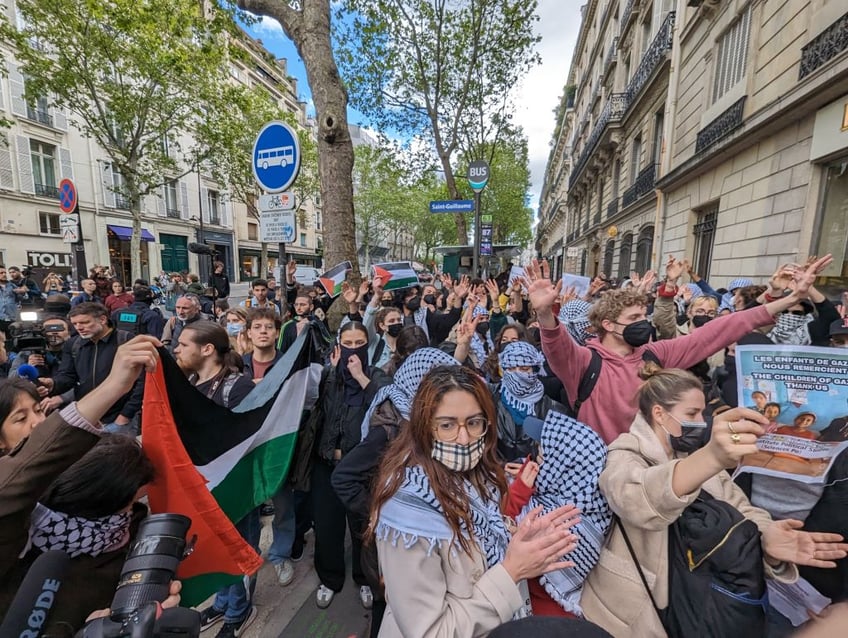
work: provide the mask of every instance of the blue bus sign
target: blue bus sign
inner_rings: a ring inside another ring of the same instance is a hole
[[[431,213],[459,213],[474,212],[474,200],[442,200],[440,201],[431,201],[429,205],[429,209]]]
[[[257,184],[267,193],[278,193],[287,190],[295,180],[299,172],[301,157],[299,142],[296,131],[287,123],[280,121],[271,121],[264,125],[260,131],[254,144],[252,158],[252,168]]]

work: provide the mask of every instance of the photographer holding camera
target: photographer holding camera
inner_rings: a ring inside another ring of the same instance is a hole
[[[100,384],[74,403],[46,418],[38,407],[38,397],[33,395],[32,387],[23,380],[0,381],[0,468],[0,583],[21,582],[14,576],[19,568],[19,557],[36,538],[44,538],[38,531],[51,517],[33,520],[39,500],[46,492],[56,502],[75,498],[76,488],[69,482],[63,490],[48,490],[55,481],[100,441],[99,421],[113,405],[115,397],[128,393],[145,369],[153,370],[158,363],[157,340],[148,336],[139,336],[117,349],[110,373]],[[108,483],[120,486],[126,496],[134,488],[110,474]],[[90,477],[97,474],[80,467],[64,477],[72,479],[84,475]],[[168,586],[166,582],[159,592],[161,602],[168,598]],[[134,472],[135,482],[147,480],[146,471]],[[60,589],[59,598],[68,593],[80,595],[75,588]],[[90,587],[92,579],[90,573],[84,577],[82,588]],[[97,508],[96,499],[90,498],[90,508]],[[102,536],[106,530],[105,524],[96,530]],[[125,499],[110,492],[118,502]],[[167,600],[169,605],[176,604],[174,597]],[[131,554],[139,551],[134,545],[130,550]],[[98,512],[82,512],[91,517]],[[103,547],[107,548],[105,537],[101,539]],[[48,542],[53,544],[54,540],[47,534]],[[69,534],[66,543],[74,540]],[[118,542],[109,540],[109,547]],[[15,611],[10,609],[7,620]],[[110,455],[95,455],[96,459]],[[137,465],[143,471],[143,462]]]
[[[24,307],[40,307],[43,301],[41,291],[36,283],[31,277],[31,272],[26,266],[23,270],[14,266],[8,267],[8,278],[15,287],[15,291],[19,304]]]
[[[48,388],[31,376],[32,370],[21,370],[22,366],[33,366],[36,370],[38,378],[51,378],[58,373],[62,357],[64,344],[70,337],[70,323],[63,317],[58,315],[48,316],[39,323],[34,324],[30,330],[32,347],[23,348],[13,347],[16,352],[9,371],[9,377],[24,377],[37,384],[39,395],[45,397],[41,404],[42,409],[48,413],[74,400],[74,391],[70,389],[60,396],[47,397]],[[40,338],[43,343],[33,343]]]

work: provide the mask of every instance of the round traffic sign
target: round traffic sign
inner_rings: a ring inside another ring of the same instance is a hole
[[[299,142],[296,131],[287,123],[280,121],[271,121],[264,125],[260,131],[254,144],[252,158],[252,169],[258,185],[265,191],[269,193],[278,193],[286,190],[295,180],[299,172],[301,157]]]
[[[486,187],[490,174],[489,164],[484,160],[476,160],[469,163],[468,176],[469,186],[477,193],[481,192]]]
[[[78,201],[77,191],[72,180],[65,178],[60,183],[58,188],[59,194],[60,209],[66,213],[71,213],[75,211]]]

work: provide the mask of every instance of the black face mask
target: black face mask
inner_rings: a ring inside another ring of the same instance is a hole
[[[421,305],[421,296],[416,296],[404,302],[407,309],[413,312],[417,311]]]
[[[432,295],[427,295],[423,297],[424,303],[425,303],[429,305],[435,305],[436,303],[436,299],[435,295],[430,294]]]
[[[393,300],[381,300],[381,306],[384,307],[391,307],[394,305]]]
[[[349,348],[344,346],[340,346],[340,357],[338,365],[340,371],[345,377],[349,376],[348,367],[348,361],[351,356],[357,356],[360,360],[363,370],[367,370],[368,358],[368,346],[367,344],[357,348]]]
[[[705,325],[714,318],[708,315],[696,315],[692,317],[692,324],[695,328],[699,328]]]
[[[709,428],[697,427],[683,427],[681,436],[677,437],[669,436],[669,441],[673,450],[683,453],[691,453],[703,447],[709,441]]]
[[[396,324],[392,324],[387,326],[386,331],[387,334],[393,337],[397,337],[400,333],[404,327],[402,323],[398,323]]]
[[[486,322],[481,322],[477,324],[476,328],[476,332],[482,336],[487,334],[489,330],[490,325],[488,321],[484,321]]]
[[[632,347],[636,348],[644,345],[655,339],[656,332],[654,326],[647,320],[640,320],[626,326],[622,332],[622,336],[625,342]]]

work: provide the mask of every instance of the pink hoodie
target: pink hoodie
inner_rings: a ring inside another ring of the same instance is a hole
[[[576,398],[578,386],[591,358],[589,348],[596,350],[603,360],[600,374],[592,393],[580,408],[579,419],[593,428],[609,444],[621,434],[628,431],[637,413],[635,394],[641,382],[637,374],[644,362],[642,356],[646,349],[652,351],[664,367],[686,369],[736,341],[758,327],[772,323],[774,319],[763,306],[716,318],[686,336],[654,342],[636,349],[625,358],[605,348],[598,340],[591,340],[586,348],[576,343],[559,323],[553,328],[540,330],[542,347],[551,369],[564,385],[569,400]]]

